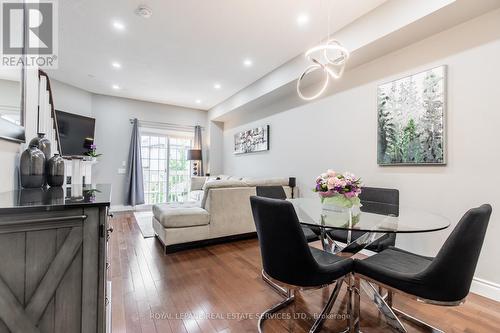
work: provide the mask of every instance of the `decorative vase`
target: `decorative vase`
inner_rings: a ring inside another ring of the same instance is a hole
[[[51,145],[50,141],[46,138],[44,133],[38,133],[38,136],[30,141],[29,146],[34,145],[44,153],[47,162],[51,157]]]
[[[29,144],[31,145],[22,153],[20,163],[21,187],[25,188],[39,188],[45,185],[45,175],[46,161],[44,153],[34,145]]]
[[[61,187],[64,183],[64,170],[65,172],[64,163],[64,159],[60,155],[56,153],[47,163],[47,182],[49,186],[54,187]]]
[[[25,188],[20,190],[19,193],[19,200],[21,205],[26,205],[24,206],[33,205],[39,205],[44,204],[45,195],[45,191],[44,189],[40,187],[41,188]]]
[[[361,205],[359,197],[353,197],[349,198],[344,195],[338,194],[328,197],[320,197],[323,207],[335,207],[340,210],[344,211],[353,207]]]
[[[335,195],[330,197],[321,197],[322,207],[325,215],[324,218],[330,225],[336,225],[350,229],[360,222],[360,211],[361,203],[359,197],[353,197],[349,198],[343,195]]]
[[[46,204],[53,205],[64,204],[65,202],[64,191],[63,187],[51,187],[45,192],[47,192],[46,199]]]

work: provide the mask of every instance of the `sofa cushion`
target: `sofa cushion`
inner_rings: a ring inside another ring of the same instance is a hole
[[[198,190],[194,191],[190,191],[188,195],[188,200],[192,201],[201,202],[201,201],[203,197],[204,191],[202,190]],[[200,206],[199,204],[198,206]]]
[[[237,187],[244,187],[248,186],[245,182],[238,180],[207,180],[203,186],[203,190],[206,192],[208,189],[213,188],[218,188]]]
[[[256,178],[243,178],[242,181],[248,185],[246,186],[288,186],[289,182],[288,178],[260,178],[262,179]]]
[[[203,189],[204,191],[203,196],[201,202],[201,208],[205,208],[206,203],[208,195],[208,191],[211,189],[220,188],[231,188],[244,187],[248,187],[248,186],[245,182],[238,180],[218,180],[214,181],[207,181],[204,186]]]
[[[161,204],[153,206],[153,216],[166,228],[177,228],[194,226],[207,225],[210,219],[209,213],[206,210],[199,207],[199,203],[192,203],[190,204]]]
[[[190,190],[193,191],[202,190],[203,187],[208,177],[200,176],[192,176],[191,179],[190,186]]]

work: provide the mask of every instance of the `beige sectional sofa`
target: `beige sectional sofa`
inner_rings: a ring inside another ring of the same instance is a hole
[[[182,203],[159,204],[153,206],[153,227],[158,238],[165,247],[165,251],[171,251],[196,245],[214,243],[224,240],[255,236],[255,229],[249,199],[251,195],[256,195],[256,186],[268,186],[275,185],[282,186],[289,198],[291,193],[287,178],[257,179],[232,177],[222,175],[213,180],[203,177],[193,177],[190,196],[192,200]]]

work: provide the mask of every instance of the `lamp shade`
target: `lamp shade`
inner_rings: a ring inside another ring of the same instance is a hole
[[[198,161],[202,160],[202,151],[199,149],[191,149],[187,150],[187,160],[191,160]]]

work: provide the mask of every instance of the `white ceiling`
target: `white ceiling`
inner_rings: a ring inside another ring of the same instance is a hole
[[[338,30],[386,1],[384,0],[148,0],[144,1],[126,0],[67,0],[59,2],[59,69],[50,71],[51,77],[91,92],[183,106],[207,110],[228,98],[237,92],[317,43],[327,35],[327,8],[331,7],[331,32]],[[140,3],[152,7],[153,17],[146,19],[135,15],[134,11]],[[302,14],[309,15],[309,23],[302,26],[297,25],[297,17]],[[116,19],[125,25],[125,31],[116,31],[111,24]],[[245,58],[252,58],[253,66],[247,68],[242,65]],[[116,61],[123,66],[120,70],[114,69],[110,64]],[[112,90],[112,84],[120,85],[121,90]],[[222,86],[218,91],[213,87],[216,82]],[[203,101],[197,105],[196,100]]]

